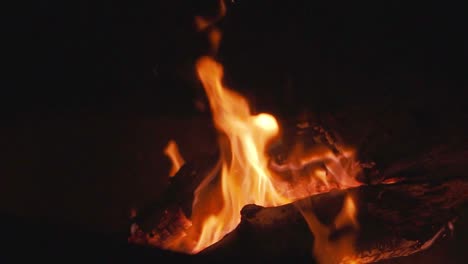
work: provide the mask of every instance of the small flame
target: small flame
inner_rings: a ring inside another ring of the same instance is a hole
[[[185,162],[182,156],[179,151],[177,143],[173,140],[170,140],[164,150],[164,154],[169,157],[170,161],[171,159],[172,166],[170,170],[169,175],[171,177],[173,177]]]
[[[227,10],[225,5],[224,0],[219,0],[219,10],[218,15],[212,18],[208,18],[201,16],[195,16],[195,24],[198,31],[206,31],[208,35],[211,46],[211,48],[214,53],[218,50],[222,35],[221,31],[214,27],[215,24],[225,16]]]
[[[208,18],[201,16],[196,16],[195,19],[195,24],[198,30],[201,31],[205,30],[212,26],[226,15],[227,8],[226,7],[224,0],[219,0],[219,10],[217,15],[213,18]]]
[[[341,228],[349,224],[357,228],[358,224],[356,217],[356,208],[355,204],[353,200],[350,196],[346,196],[344,203],[344,204],[340,213],[336,218],[335,220],[335,224],[337,228]]]
[[[311,147],[307,150],[299,143],[292,152],[282,164],[278,164],[274,162],[270,162],[270,167],[273,172],[278,175],[287,174],[289,179],[285,182],[279,183],[285,186],[280,188],[283,194],[293,199],[298,199],[318,193],[326,192],[335,189],[344,189],[358,186],[362,184],[356,180],[357,175],[361,172],[361,168],[355,160],[355,155],[354,151],[348,148],[344,148],[337,155],[328,145],[318,143]]]
[[[326,264],[347,263],[345,264],[359,263],[358,260],[349,257],[355,255],[354,245],[356,232],[358,225],[356,217],[356,207],[353,199],[349,195],[345,197],[342,208],[335,218],[332,225],[326,225],[322,223],[313,212],[313,206],[309,199],[301,200],[296,203],[295,204],[303,216],[314,236],[313,254],[317,261],[322,264]],[[351,228],[351,231],[341,235],[337,238],[331,239],[332,234],[346,228]]]

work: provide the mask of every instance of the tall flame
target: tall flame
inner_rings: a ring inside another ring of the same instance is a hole
[[[245,98],[231,90],[224,88],[222,84],[223,70],[222,66],[209,57],[202,57],[197,64],[197,70],[210,102],[214,122],[217,128],[223,135],[222,140],[229,140],[220,142],[222,167],[220,183],[220,192],[218,192],[221,196],[219,200],[210,195],[209,198],[217,200],[223,204],[216,204],[221,207],[206,218],[202,217],[203,221],[200,238],[194,250],[196,252],[210,245],[219,240],[227,233],[234,229],[240,221],[240,212],[243,206],[253,203],[265,206],[273,206],[290,202],[290,200],[284,197],[276,190],[271,176],[268,170],[268,159],[266,155],[266,144],[280,131],[276,120],[273,116],[263,113],[256,115],[252,114]],[[203,192],[213,192],[212,188],[204,188],[197,190],[198,197],[203,197]],[[203,201],[197,200],[193,207],[205,206]],[[198,217],[193,215],[194,226]]]

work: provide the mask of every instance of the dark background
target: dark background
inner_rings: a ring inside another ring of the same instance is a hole
[[[161,152],[169,139],[177,139],[187,160],[214,150],[215,143],[208,113],[195,108],[195,101],[206,100],[193,68],[195,59],[209,50],[205,34],[195,31],[193,16],[216,14],[217,1],[171,1],[45,1],[25,2],[3,8],[2,61],[4,65],[0,103],[3,118],[1,142],[3,157],[1,166],[0,209],[7,223],[18,223],[10,234],[22,240],[33,229],[46,238],[50,224],[60,229],[61,236],[68,238],[71,230],[101,234],[124,234],[127,230],[126,214],[130,208],[156,199],[167,182],[169,162]],[[385,124],[388,117],[399,124],[396,135],[408,125],[413,129],[403,143],[429,139],[430,143],[449,138],[456,141],[466,135],[466,17],[461,6],[446,2],[409,3],[405,1],[293,1],[240,0],[229,3],[227,15],[219,24],[224,36],[217,58],[225,65],[226,84],[249,97],[255,111],[268,111],[285,118],[293,118],[306,111],[316,113],[358,113],[351,125],[358,132],[361,123],[371,118]]]
[[[451,3],[432,2],[411,4],[404,1],[250,1],[240,0],[228,5],[228,14],[220,24],[224,36],[219,57],[226,64],[228,78],[236,89],[250,91],[260,105],[285,111],[302,107],[334,108],[347,102],[366,103],[378,97],[390,97],[403,103],[439,99],[440,105],[430,101],[432,107],[450,106],[448,102],[461,97],[463,90],[455,94],[465,80],[466,19],[462,7]],[[137,4],[129,1],[76,1],[71,4],[58,1],[44,1],[22,4],[11,12],[5,9],[5,53],[7,89],[2,89],[5,111],[17,113],[42,111],[55,113],[68,111],[91,112],[135,112],[154,115],[192,112],[196,80],[193,69],[193,61],[208,49],[204,34],[195,32],[192,17],[197,14],[211,14],[216,12],[217,1],[176,1],[142,1]]]

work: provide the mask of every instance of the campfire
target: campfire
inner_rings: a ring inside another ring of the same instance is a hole
[[[218,133],[219,155],[203,159],[201,164],[186,163],[175,141],[170,141],[163,151],[172,161],[171,182],[163,199],[133,211],[129,243],[148,246],[210,260],[220,260],[241,255],[260,256],[270,259],[283,256],[294,256],[304,260],[327,264],[338,263],[370,263],[392,258],[406,256],[428,249],[440,239],[452,233],[457,219],[456,209],[464,205],[468,195],[468,183],[461,179],[439,178],[436,183],[427,181],[422,177],[404,177],[402,171],[436,161],[425,158],[412,163],[402,162],[383,172],[377,170],[375,162],[359,160],[359,149],[343,141],[338,133],[327,124],[312,120],[297,122],[295,127],[283,127],[272,114],[253,112],[246,98],[223,83],[224,66],[214,57],[222,35],[215,25],[226,13],[224,2],[220,1],[220,14],[214,18],[196,17],[195,21],[200,32],[206,33],[212,45],[213,54],[202,56],[197,60],[196,70],[208,99],[213,120]],[[454,159],[463,158],[465,154],[457,155]]]

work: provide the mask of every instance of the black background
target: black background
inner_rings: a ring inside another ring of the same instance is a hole
[[[240,1],[228,5],[228,14],[220,24],[224,37],[219,56],[227,68],[227,78],[234,89],[248,90],[258,103],[270,109],[289,111],[299,107],[335,108],[350,101],[365,103],[377,96],[392,98],[403,103],[427,101],[433,107],[450,106],[453,99],[462,99],[462,83],[465,79],[466,20],[461,7],[451,3],[432,2],[411,4],[404,1]],[[193,16],[199,14],[212,14],[216,12],[217,1],[200,1],[204,4],[189,1],[177,0],[173,1],[144,1],[137,3],[121,1],[77,1],[72,4],[55,1],[24,3],[11,12],[6,9],[4,28],[7,34],[4,38],[7,72],[2,106],[10,112],[46,111],[54,113],[68,111],[136,112],[157,114],[189,113],[193,108],[193,99],[197,93],[193,61],[207,50],[205,34],[196,32],[193,23]]]
[[[169,163],[161,152],[168,140],[175,137],[185,148],[183,155],[194,158],[205,147],[209,153],[214,138],[211,134],[209,117],[195,108],[195,101],[204,99],[203,91],[197,80],[193,67],[195,59],[209,51],[205,35],[195,30],[192,19],[196,15],[216,14],[217,1],[43,1],[25,2],[3,8],[2,61],[4,65],[1,94],[2,128],[2,160],[1,209],[7,219],[19,224],[12,236],[24,237],[31,223],[39,223],[40,230],[46,222],[72,230],[110,234],[126,232],[126,215],[131,206],[155,199],[164,186]],[[255,111],[269,111],[284,117],[295,116],[304,111],[334,113],[359,107],[364,112],[394,111],[414,113],[417,120],[425,120],[426,133],[438,133],[446,127],[462,135],[466,129],[466,17],[461,6],[446,2],[370,1],[293,1],[240,0],[227,3],[228,13],[218,25],[224,34],[217,58],[225,65],[226,84],[249,97]]]

